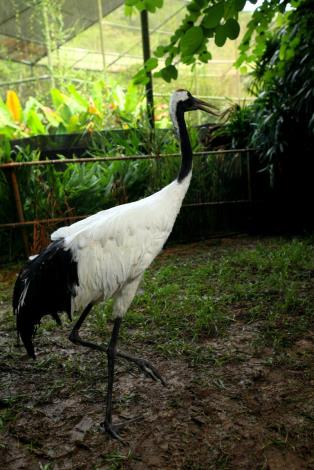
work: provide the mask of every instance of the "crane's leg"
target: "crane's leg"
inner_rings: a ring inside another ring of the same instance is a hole
[[[155,381],[159,381],[165,386],[166,384],[159,372],[150,362],[145,359],[135,357],[131,355],[125,353],[121,351],[116,351],[116,356],[124,359],[131,362],[135,363],[142,372],[148,377]],[[78,320],[75,324],[69,336],[70,341],[74,343],[74,344],[78,344],[98,351],[107,352],[107,347],[103,345],[99,345],[88,341],[82,340],[79,334],[79,330],[93,306],[91,302],[84,310]]]
[[[116,347],[119,333],[120,326],[123,318],[116,318],[113,329],[110,341],[107,349],[108,367],[108,379],[107,392],[106,405],[105,420],[100,426],[113,437],[121,441],[121,439],[117,433],[117,429],[113,426],[112,421],[112,396],[114,377],[114,371],[115,359],[117,355]]]
[[[107,351],[107,348],[103,346],[90,342],[81,339],[79,335],[79,330],[93,306],[92,302],[91,304],[88,304],[75,324],[69,336],[69,340],[75,344],[80,344],[80,345],[105,352]]]
[[[155,381],[159,381],[165,386],[166,384],[164,380],[157,369],[148,361],[146,359],[138,358],[120,351],[116,351],[116,356],[124,359],[128,361],[136,364],[141,371],[148,377]],[[69,336],[69,340],[75,344],[79,345],[103,352],[107,352],[107,346],[101,345],[80,339],[79,330],[90,311],[93,305],[94,304],[89,304],[85,309],[74,326]]]

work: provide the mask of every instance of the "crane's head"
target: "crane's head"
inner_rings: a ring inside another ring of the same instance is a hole
[[[219,116],[217,109],[213,105],[194,97],[189,91],[181,89],[174,91],[171,97],[170,102],[170,115],[173,123],[176,130],[178,130],[178,117],[186,112],[196,110],[201,110],[213,115]]]

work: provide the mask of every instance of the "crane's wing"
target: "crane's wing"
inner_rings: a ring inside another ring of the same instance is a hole
[[[35,357],[32,341],[36,327],[44,315],[51,314],[56,321],[60,324],[58,312],[66,311],[71,319],[71,300],[76,294],[75,290],[78,283],[77,264],[72,255],[71,250],[65,249],[63,240],[59,240],[52,243],[37,256],[28,262],[21,271],[15,283],[13,295],[13,309],[16,316],[16,322],[17,330],[21,337],[27,351],[31,357]]]
[[[111,209],[103,210],[84,219],[74,223],[69,226],[65,226],[58,229],[51,234],[51,240],[53,241],[57,240],[73,235],[78,232],[92,224],[96,221],[105,217],[106,217],[106,213],[111,212]]]
[[[145,213],[145,217],[148,222],[153,219],[158,223],[159,219],[169,214],[169,220],[172,220],[172,206],[176,206],[175,213],[175,217],[183,200],[180,194],[182,187],[185,195],[185,184],[179,185],[175,182],[173,182],[152,195],[137,201],[117,206],[99,212],[75,223],[69,226],[61,227],[51,234],[51,240],[55,241],[61,239],[68,237],[73,237],[78,234],[82,233],[86,230],[86,235],[93,228],[98,226],[104,229],[106,224],[110,225],[112,220],[123,217],[128,213],[132,214],[132,217],[139,218],[138,223],[141,224],[141,215]],[[123,228],[123,221],[120,221],[120,227]]]
[[[65,247],[71,251],[78,266],[79,287],[77,289],[77,295],[73,300],[73,310],[80,310],[90,303],[103,298],[108,298],[120,291],[122,287],[142,275],[145,270],[160,251],[168,237],[173,225],[178,208],[173,209],[171,199],[166,201],[166,207],[161,204],[161,198],[155,196],[132,203],[115,207],[108,211],[101,213],[95,218],[89,220],[89,224],[81,225],[79,230],[73,230],[64,239]]]

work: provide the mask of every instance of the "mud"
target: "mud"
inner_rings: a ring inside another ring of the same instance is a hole
[[[234,320],[226,335],[220,338],[204,339],[204,344],[215,353],[215,361],[196,365],[181,358],[165,358],[151,351],[149,341],[136,345],[138,355],[149,359],[160,371],[167,383],[166,387],[142,376],[136,368],[120,361],[117,368],[115,390],[115,422],[127,423],[127,418],[139,416],[139,420],[123,427],[121,432],[125,445],[110,439],[100,431],[99,425],[103,418],[106,372],[105,358],[99,353],[74,347],[67,339],[68,326],[46,333],[41,339],[41,349],[36,363],[28,359],[22,350],[15,347],[13,326],[8,298],[1,302],[0,364],[1,382],[0,387],[0,468],[10,470],[119,469],[137,470],[158,469],[166,470],[235,469],[301,470],[314,468],[314,330],[309,332],[281,354],[268,347],[256,347],[260,323],[244,323],[245,307],[236,306]],[[1,271],[2,279],[9,286],[14,279],[14,271]]]

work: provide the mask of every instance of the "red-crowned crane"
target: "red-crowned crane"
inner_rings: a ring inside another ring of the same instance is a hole
[[[121,440],[112,421],[112,393],[114,377],[114,364],[117,356],[133,362],[148,376],[165,384],[159,373],[148,361],[134,357],[117,350],[117,342],[121,322],[135,295],[143,274],[160,251],[172,230],[173,226],[190,183],[192,172],[192,151],[184,117],[185,112],[200,109],[212,114],[216,114],[210,105],[192,96],[189,91],[179,90],[173,93],[170,102],[170,114],[181,148],[182,162],[177,178],[164,188],[148,197],[135,202],[125,204],[102,211],[83,220],[56,230],[51,236],[52,242],[38,255],[29,260],[18,276],[13,292],[13,307],[16,318],[17,330],[29,355],[35,359],[34,347],[32,340],[37,326],[44,315],[51,314],[60,325],[58,313],[65,311],[71,320],[71,313],[78,311],[82,312],[69,337],[72,342],[106,352],[108,360],[108,380],[105,419],[101,426],[110,435]],[[111,338],[107,347],[82,340],[79,335],[79,329],[94,305],[98,302],[113,297],[113,310],[114,324]]]

